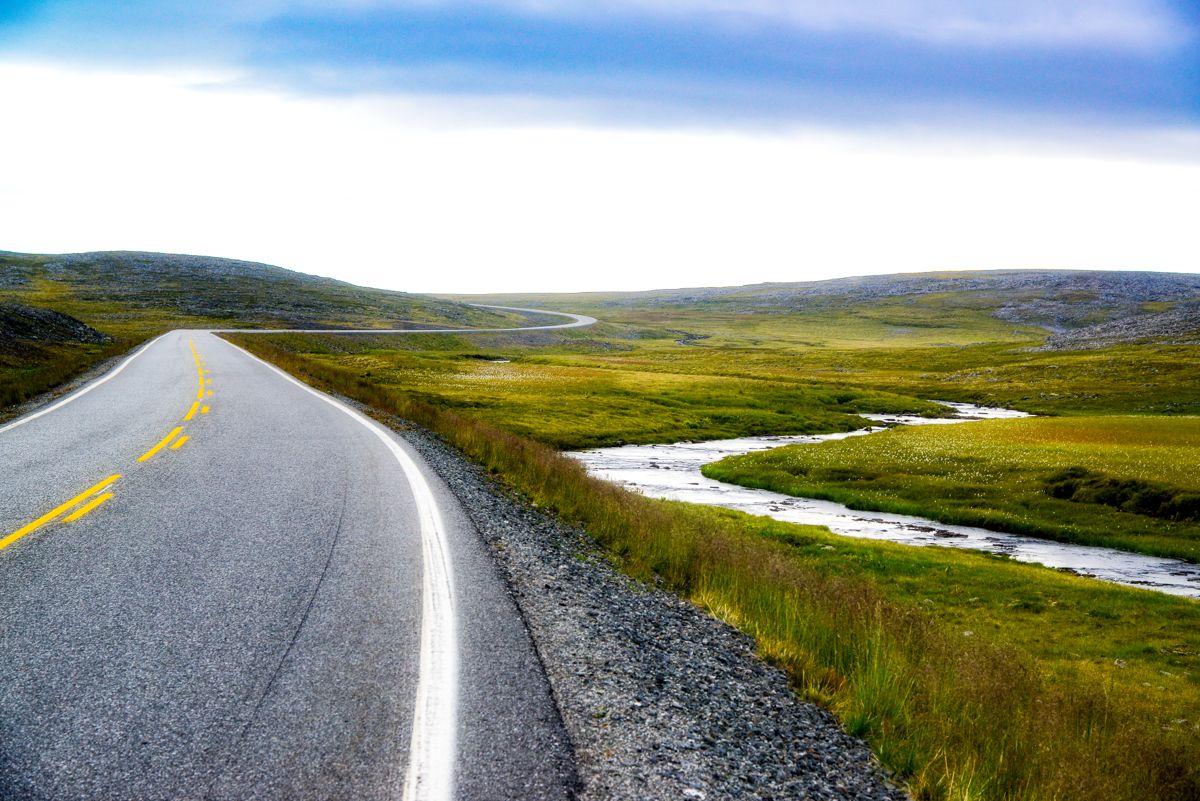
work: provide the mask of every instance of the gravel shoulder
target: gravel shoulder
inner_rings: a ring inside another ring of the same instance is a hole
[[[493,554],[536,644],[576,756],[581,801],[605,799],[871,799],[898,801],[909,797],[888,780],[864,743],[845,734],[829,712],[795,698],[783,673],[756,658],[750,638],[671,594],[633,581],[606,563],[586,534],[543,513],[505,489],[433,434],[392,421],[398,431],[450,485]]]

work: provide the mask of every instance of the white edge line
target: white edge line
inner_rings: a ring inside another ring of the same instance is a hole
[[[453,578],[444,523],[431,488],[418,466],[383,427],[340,401],[305,384],[283,371],[224,339],[214,337],[355,420],[376,435],[392,454],[406,475],[418,512],[423,561],[421,644],[418,681],[403,801],[450,801],[453,797],[457,726],[458,666],[456,617],[453,599]]]
[[[83,387],[44,409],[23,416],[14,421],[0,427],[0,433],[16,428],[50,413],[82,397],[93,390],[103,385],[117,376],[132,362],[161,339],[174,331],[169,331],[149,341],[133,354],[127,357],[116,367],[102,376],[88,383]]]

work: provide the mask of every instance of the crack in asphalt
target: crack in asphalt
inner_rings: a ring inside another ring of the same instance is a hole
[[[265,703],[275,687],[294,648],[307,622],[321,588],[328,575],[336,548],[341,538],[348,501],[347,483],[344,481],[341,488],[342,502],[336,526],[328,548],[325,560],[300,617],[277,664],[267,681],[241,731],[230,745],[225,758],[225,768],[228,769],[236,747],[245,742]],[[213,774],[203,796],[206,801],[212,798],[213,788],[219,779],[223,777],[224,770]]]

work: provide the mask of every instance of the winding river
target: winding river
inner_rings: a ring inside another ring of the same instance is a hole
[[[725,457],[774,448],[793,443],[810,443],[867,435],[897,424],[922,425],[953,424],[974,420],[1025,417],[1023,412],[957,403],[942,402],[956,410],[955,417],[936,419],[888,415],[863,415],[880,425],[853,432],[818,435],[756,437],[657,445],[634,445],[570,453],[594,475],[626,486],[647,496],[719,506],[789,522],[826,526],[836,534],[922,546],[931,545],[982,550],[1102,580],[1200,599],[1200,565],[1104,548],[1068,544],[971,527],[950,525],[918,517],[878,512],[861,512],[833,502],[801,498],[719,482],[701,475],[701,466]]]

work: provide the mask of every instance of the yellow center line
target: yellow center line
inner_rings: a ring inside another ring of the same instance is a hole
[[[0,551],[23,537],[52,521],[65,512],[84,500],[101,491],[122,477],[122,474],[114,474],[46,514],[0,540]]]
[[[80,519],[109,500],[114,497],[114,493],[109,492],[97,497],[65,518],[64,522],[73,522]]]
[[[189,344],[197,369],[199,386],[197,392],[196,400],[201,400],[204,396],[205,373],[204,364],[195,346],[193,341],[189,338]]]
[[[76,509],[64,518],[64,522],[73,522],[82,518],[114,497],[112,492],[98,494],[121,478],[122,474],[114,474],[73,498],[0,540],[0,551],[16,541],[46,525],[91,497],[90,501]],[[206,405],[201,409],[201,400],[205,397],[206,387],[212,380],[205,377],[208,373],[193,341],[189,339],[189,343],[197,369],[198,385],[196,398],[185,417],[185,421],[191,421],[199,410],[201,414],[207,414],[210,408]],[[147,461],[169,444],[174,451],[180,448],[190,439],[185,435],[180,437],[183,427],[178,426],[138,459],[139,463]],[[210,389],[206,395],[213,395]]]
[[[165,437],[161,440],[153,447],[138,459],[139,462],[144,462],[151,458],[160,450],[167,445],[182,431],[182,427],[176,427]]]

